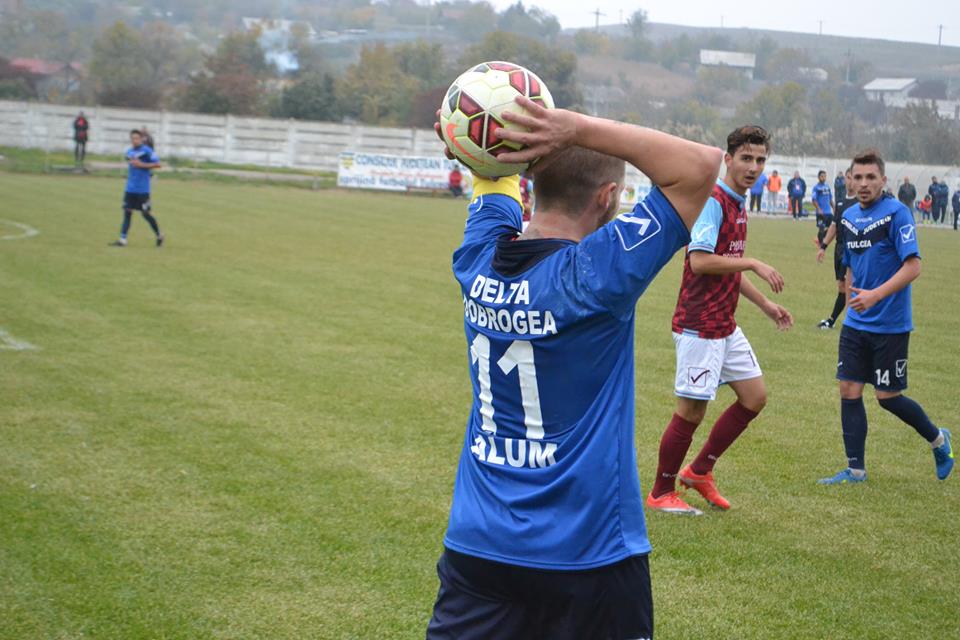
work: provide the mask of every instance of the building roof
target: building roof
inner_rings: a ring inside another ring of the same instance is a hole
[[[700,50],[700,64],[704,65],[715,66],[723,65],[732,67],[753,69],[756,65],[756,55],[752,53],[734,52],[730,51],[710,50]]]
[[[876,78],[862,87],[866,91],[886,91],[897,92],[905,90],[909,88],[917,82],[915,78]]]
[[[83,67],[80,63],[76,62],[66,63],[33,58],[14,58],[9,61],[10,66],[37,76],[49,76],[59,74],[68,68],[77,73],[82,73]]]

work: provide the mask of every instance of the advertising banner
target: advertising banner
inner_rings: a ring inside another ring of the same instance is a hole
[[[430,189],[447,190],[449,182],[449,175],[454,163],[441,156],[430,157],[402,156],[356,152],[344,152],[339,155],[337,183],[338,187],[404,191],[411,189]]]

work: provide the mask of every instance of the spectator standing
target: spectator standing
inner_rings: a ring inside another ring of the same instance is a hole
[[[456,199],[463,195],[463,175],[458,164],[455,163],[448,176],[448,188],[450,192]]]
[[[833,200],[830,187],[826,182],[827,178],[826,171],[820,170],[818,173],[818,182],[811,191],[811,197],[816,213],[816,219],[818,228],[825,229],[832,223],[833,213]]]
[[[757,178],[755,183],[750,189],[750,212],[760,212],[762,209],[762,200],[764,189],[768,181],[766,174],[760,174]]]
[[[955,231],[958,230],[958,218],[960,218],[960,188],[959,188],[953,192],[952,205],[954,217],[953,227]]]
[[[844,173],[839,171],[838,172],[834,182],[834,191],[835,203],[839,204],[845,199],[846,193],[846,185]]]
[[[945,222],[945,215],[946,207],[949,196],[949,190],[943,188],[947,186],[939,182],[936,176],[934,176],[928,189],[928,194],[931,198],[932,202],[931,216],[934,223],[938,223]]]
[[[788,194],[790,201],[790,212],[794,220],[799,219],[802,209],[802,205],[806,192],[806,183],[801,177],[799,171],[795,171],[794,176],[789,182],[787,188]]]
[[[777,170],[773,170],[768,182],[767,188],[769,193],[768,202],[768,210],[772,212],[777,210],[779,195],[779,193],[782,187],[782,179]]]
[[[88,141],[89,131],[89,121],[85,116],[83,111],[80,111],[78,115],[73,122],[73,126],[75,147],[75,164],[82,166],[84,162],[86,145]]]
[[[938,201],[935,197],[935,207],[939,202],[940,214],[940,223],[945,225],[948,224],[947,212],[950,201],[950,193],[949,188],[945,180],[940,182],[939,189],[939,193],[940,197]]]
[[[149,147],[153,150],[156,151],[155,141],[151,134],[144,124],[140,130],[142,134],[143,138],[143,144]]]
[[[903,182],[899,188],[897,196],[898,200],[913,213],[915,208],[915,203],[917,194],[915,186],[910,182],[909,177],[904,177]]]

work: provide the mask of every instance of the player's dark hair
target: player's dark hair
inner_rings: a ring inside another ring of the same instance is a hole
[[[827,172],[824,170],[819,170],[817,175],[819,179],[819,176],[823,175],[825,176]]]
[[[742,147],[749,144],[754,145],[762,145],[768,153],[770,149],[770,137],[767,131],[762,127],[755,125],[746,125],[738,128],[731,132],[727,138],[727,153],[732,156]]]
[[[856,154],[853,159],[852,165],[867,165],[874,164],[879,168],[881,176],[885,175],[885,163],[879,151],[875,148],[868,148]]]
[[[142,136],[142,132],[140,130],[136,129],[132,129],[129,133],[129,135],[137,134],[138,135]]]
[[[538,208],[561,211],[576,216],[586,209],[591,199],[599,187],[612,182],[623,183],[625,171],[625,162],[618,158],[580,147],[574,146],[560,152],[542,169],[535,170],[534,192]]]

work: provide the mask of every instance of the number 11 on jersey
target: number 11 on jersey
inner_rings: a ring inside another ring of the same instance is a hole
[[[540,440],[544,438],[543,423],[533,346],[528,340],[514,340],[504,354],[497,362],[497,367],[506,377],[516,368],[518,373],[527,439]],[[491,340],[479,332],[471,344],[471,363],[478,365],[477,377],[480,388],[479,398],[481,403],[482,429],[496,435],[497,427],[494,416],[490,360]]]

